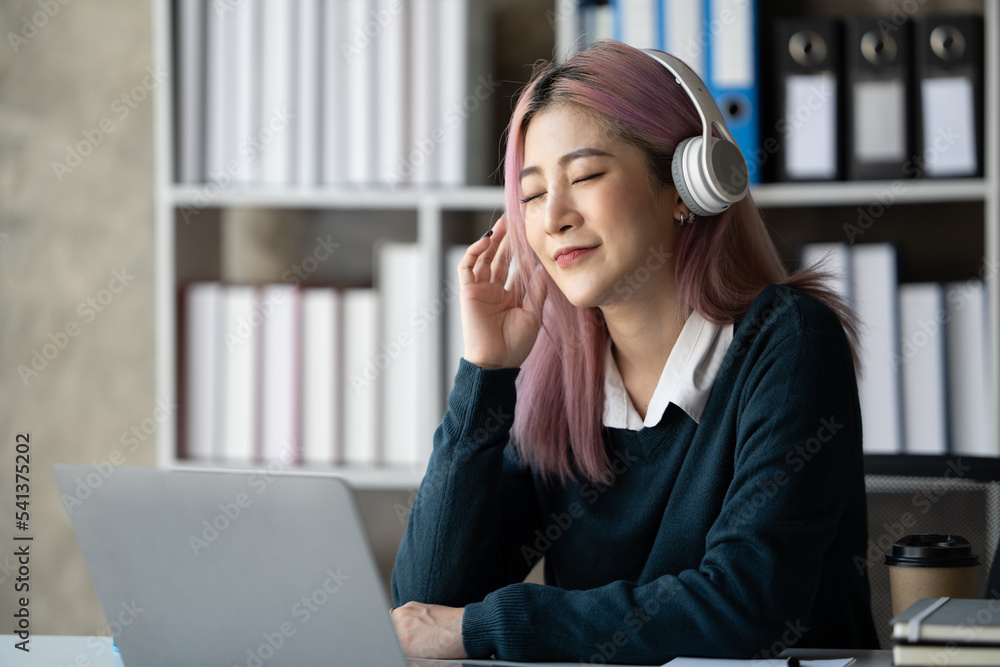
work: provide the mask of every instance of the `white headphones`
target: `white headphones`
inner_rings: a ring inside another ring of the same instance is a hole
[[[702,121],[703,135],[685,139],[678,143],[672,160],[671,169],[674,185],[684,202],[694,214],[707,217],[719,214],[746,196],[749,182],[747,164],[735,140],[729,131],[715,102],[696,73],[680,59],[658,50],[642,50],[666,68],[690,97]],[[723,138],[713,136],[713,126]]]

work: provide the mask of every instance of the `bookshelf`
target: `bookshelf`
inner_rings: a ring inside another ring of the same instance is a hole
[[[343,242],[343,253],[302,284],[349,286],[372,285],[372,247],[382,239],[417,243],[425,271],[416,276],[423,305],[439,298],[446,277],[444,259],[447,244],[471,242],[491,224],[502,208],[503,191],[498,187],[411,186],[383,187],[272,185],[250,187],[233,182],[222,189],[206,183],[180,183],[176,177],[182,162],[178,124],[180,98],[177,85],[164,86],[155,99],[155,173],[156,393],[172,403],[182,404],[181,340],[183,335],[182,288],[192,281],[211,281],[239,284],[262,284],[280,281],[280,268],[301,250],[301,230],[321,231]],[[181,405],[159,432],[156,461],[160,467],[195,467],[207,469],[263,468],[279,474],[287,472],[343,476],[359,488],[415,489],[424,471],[412,466],[307,465],[243,461],[191,461],[178,457],[183,422]],[[445,408],[446,390],[442,359],[446,312],[428,321],[428,329],[416,340],[414,354],[419,355],[423,386],[419,401],[419,430],[429,440]],[[174,29],[184,30],[181,12],[198,5],[197,0],[181,7],[185,0],[153,0],[154,59],[161,68],[180,74],[184,60],[177,51],[186,41],[177,39]],[[477,2],[468,4],[468,42],[465,53],[469,63],[481,63],[491,36]],[[273,239],[276,261],[255,270],[240,266],[240,255],[254,254],[251,238],[263,220]],[[477,128],[490,122],[490,114],[482,111],[477,118],[468,118],[468,154],[494,149]],[[488,169],[475,170],[488,163],[495,166],[496,158],[475,162],[470,157],[466,175],[472,182],[488,180]],[[468,66],[469,100],[475,89],[471,82],[482,72]],[[371,3],[365,6],[372,11],[383,5],[395,12],[397,4]],[[493,9],[513,4],[523,14],[517,3],[493,1]],[[202,4],[207,15],[213,5],[207,0]],[[194,58],[207,56],[203,45]],[[441,15],[441,21],[455,21],[454,17]],[[472,34],[479,27],[485,34]]]
[[[1000,7],[991,0],[923,0],[918,3],[901,3],[890,0],[846,0],[835,3],[828,0],[757,0],[755,22],[762,62],[769,49],[770,22],[777,17],[800,16],[841,19],[851,16],[888,17],[970,13],[983,16],[984,151],[983,178],[917,179],[783,183],[764,183],[752,188],[753,197],[787,267],[797,264],[796,251],[806,243],[891,243],[899,249],[899,277],[901,283],[940,283],[982,278],[986,288],[986,316],[989,328],[987,381],[993,389],[987,409],[989,444],[994,456],[1000,455],[1000,250],[1000,152],[997,140],[1000,135]],[[619,20],[618,29],[642,39],[651,39],[641,11],[624,12],[622,5],[587,14],[603,1],[556,0],[553,15],[556,20],[557,52],[562,59],[574,51],[580,40],[580,27],[604,34]],[[875,220],[857,224],[862,212],[873,212]],[[759,73],[757,84],[764,95],[770,88]],[[683,38],[666,34],[665,41]],[[734,3],[726,11],[747,5]],[[713,16],[713,20],[726,20],[724,15]],[[617,20],[610,17],[620,10]]]
[[[497,186],[371,188],[302,186],[228,187],[206,198],[204,186],[175,183],[174,97],[171,86],[164,86],[155,98],[155,121],[156,393],[157,397],[179,403],[179,297],[181,286],[192,280],[228,280],[231,275],[229,256],[246,251],[239,244],[240,215],[249,212],[275,218],[278,231],[287,217],[308,228],[355,233],[361,226],[390,238],[417,241],[426,270],[418,278],[423,304],[435,300],[454,271],[444,260],[449,244],[473,242],[503,210],[503,190]],[[995,268],[984,275],[988,290],[992,387],[1000,387],[1000,174],[1000,6],[990,0],[976,4],[985,17],[985,177],[977,179],[761,184],[752,193],[787,261],[793,260],[794,245],[803,240],[842,240],[839,222],[860,206],[872,204],[880,192],[894,192],[893,210],[878,230],[879,238],[905,240],[916,248],[911,275],[917,279],[972,278],[980,264]],[[420,397],[420,430],[429,440],[446,407],[449,366],[442,341],[447,327],[446,314],[430,321],[428,331],[417,342],[426,385]],[[413,468],[337,466],[295,466],[295,472],[343,476],[356,485],[367,488],[409,489],[418,486],[423,471]],[[571,23],[577,20],[575,0],[555,0],[550,9],[541,9],[537,15],[550,26],[558,55],[570,53]],[[155,61],[161,66],[175,61],[171,32],[173,1],[153,0]],[[178,459],[179,426],[176,414],[158,430],[157,464],[163,467],[212,466]],[[958,256],[943,261],[933,258],[942,232],[969,240]],[[998,403],[991,413],[993,434],[1000,433],[1000,391],[994,391]],[[948,2],[928,3],[926,9],[938,11]],[[929,231],[924,237],[911,239],[913,229]],[[220,466],[260,467],[249,461]],[[351,279],[368,281],[363,269]],[[954,216],[970,221],[956,226]],[[530,70],[518,69],[522,80]]]

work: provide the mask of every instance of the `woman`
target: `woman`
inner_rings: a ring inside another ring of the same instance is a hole
[[[647,54],[616,42],[602,42],[561,64],[538,69],[517,103],[509,128],[505,167],[507,215],[467,250],[458,268],[465,355],[394,565],[392,619],[408,656],[661,664],[674,656],[767,657],[785,647],[876,647],[863,562],[867,539],[859,412],[850,314],[811,271],[787,276],[749,196],[717,216],[693,218],[671,180],[670,158],[680,140],[700,133],[701,123],[692,102],[671,75]],[[521,583],[529,570],[544,555],[546,586]],[[504,290],[512,255],[518,261],[512,291]]]

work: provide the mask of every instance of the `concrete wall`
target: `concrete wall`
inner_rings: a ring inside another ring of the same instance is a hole
[[[31,435],[29,530],[19,534],[32,536],[30,570],[30,615],[32,634],[107,634],[107,626],[50,473],[55,462],[100,463],[119,451],[128,465],[154,465],[153,437],[132,452],[121,441],[122,435],[154,417],[158,397],[154,394],[153,102],[159,84],[148,73],[152,63],[152,20],[150,3],[125,0],[47,0],[57,12],[46,17],[38,0],[4,0],[0,5],[0,247],[0,619],[0,633],[9,633],[15,605],[14,512],[14,446],[18,433]],[[552,0],[493,0],[497,26],[489,37],[500,50],[498,72],[512,91],[531,71],[520,65],[551,54],[544,15]],[[401,524],[378,520],[388,527],[373,537],[383,572],[388,573]],[[361,499],[367,517],[376,519],[409,494],[402,492],[378,498],[368,494]],[[68,145],[90,154],[67,162]],[[497,97],[497,113],[509,113],[510,99]],[[527,36],[524,25],[535,26]]]
[[[0,617],[5,619],[0,632],[10,633],[15,596],[13,587],[14,445],[17,433],[30,433],[30,534],[30,608],[32,634],[105,634],[106,623],[53,482],[50,469],[54,462],[96,463],[106,459],[114,449],[125,449],[128,464],[147,465],[154,463],[153,438],[131,453],[120,444],[121,434],[154,414],[153,350],[153,95],[157,85],[147,70],[152,64],[150,5],[127,0],[51,3],[59,11],[48,18],[37,2],[7,0],[0,4],[0,237]],[[86,156],[67,164],[67,147],[81,144]],[[44,26],[25,28],[24,18]],[[11,32],[28,40],[10,39]]]

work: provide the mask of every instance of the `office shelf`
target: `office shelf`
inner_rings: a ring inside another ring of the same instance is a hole
[[[439,210],[459,209],[468,210],[499,210],[503,205],[503,189],[498,187],[435,188],[361,189],[306,187],[279,187],[229,188],[210,195],[212,185],[190,186],[173,185],[164,194],[172,207],[217,208],[245,207],[250,208],[340,209],[394,209],[415,210],[424,205]]]
[[[416,209],[423,205],[438,209],[501,210],[504,204],[503,188],[498,187],[440,188],[391,190],[383,189],[266,188],[228,189],[210,197],[205,194],[206,186],[173,186],[167,195],[175,207],[218,208],[243,207],[258,208],[387,209]],[[990,183],[984,179],[931,180],[927,179],[901,179],[893,181],[826,182],[781,184],[769,183],[756,185],[751,190],[756,205],[770,207],[829,206],[862,205],[890,198],[893,203],[909,204],[930,202],[983,201],[990,196]]]
[[[323,212],[409,213],[415,221],[416,242],[421,246],[428,270],[418,278],[424,304],[438,298],[445,280],[453,275],[451,268],[443,265],[448,244],[471,241],[484,231],[483,218],[495,219],[503,209],[504,197],[500,187],[425,188],[409,187],[368,189],[307,187],[218,188],[212,184],[179,185],[174,182],[173,90],[167,85],[155,97],[156,208],[155,213],[157,380],[157,396],[178,403],[178,292],[191,275],[185,273],[182,263],[190,255],[204,254],[204,240],[217,242],[220,214],[235,209]],[[980,179],[764,184],[752,188],[755,203],[775,213],[815,207],[854,209],[890,201],[911,207],[918,217],[924,204],[971,202],[982,205],[983,261],[987,267],[1000,266],[1000,118],[1000,6],[995,1],[982,2],[985,28],[985,177]],[[444,412],[448,378],[441,344],[447,325],[440,318],[431,322],[420,352],[431,372],[421,396],[421,431],[430,434]],[[344,476],[354,485],[366,488],[411,488],[420,482],[421,470],[376,467],[361,468],[329,467],[292,468],[288,472]],[[988,286],[992,387],[1000,388],[1000,272],[991,271],[985,277]],[[154,50],[157,66],[172,71],[172,0],[154,0]],[[573,32],[568,28],[575,19],[576,0],[556,0],[553,16],[557,53],[566,56],[572,49]],[[159,428],[157,461],[160,466],[213,467],[177,459],[178,423],[172,418]],[[1000,433],[1000,390],[994,392],[993,433]],[[215,257],[206,275],[218,279],[221,274],[221,258]],[[192,210],[205,213],[185,224],[182,215]],[[232,470],[241,466],[227,464],[216,468]]]
[[[931,202],[984,201],[992,195],[990,182],[984,179],[962,179],[942,180],[920,179],[900,179],[892,181],[874,181],[798,183],[780,184],[774,183],[760,184],[752,189],[752,195],[756,204],[763,207],[848,206],[865,205],[875,202],[890,202],[894,204],[915,204]]]

